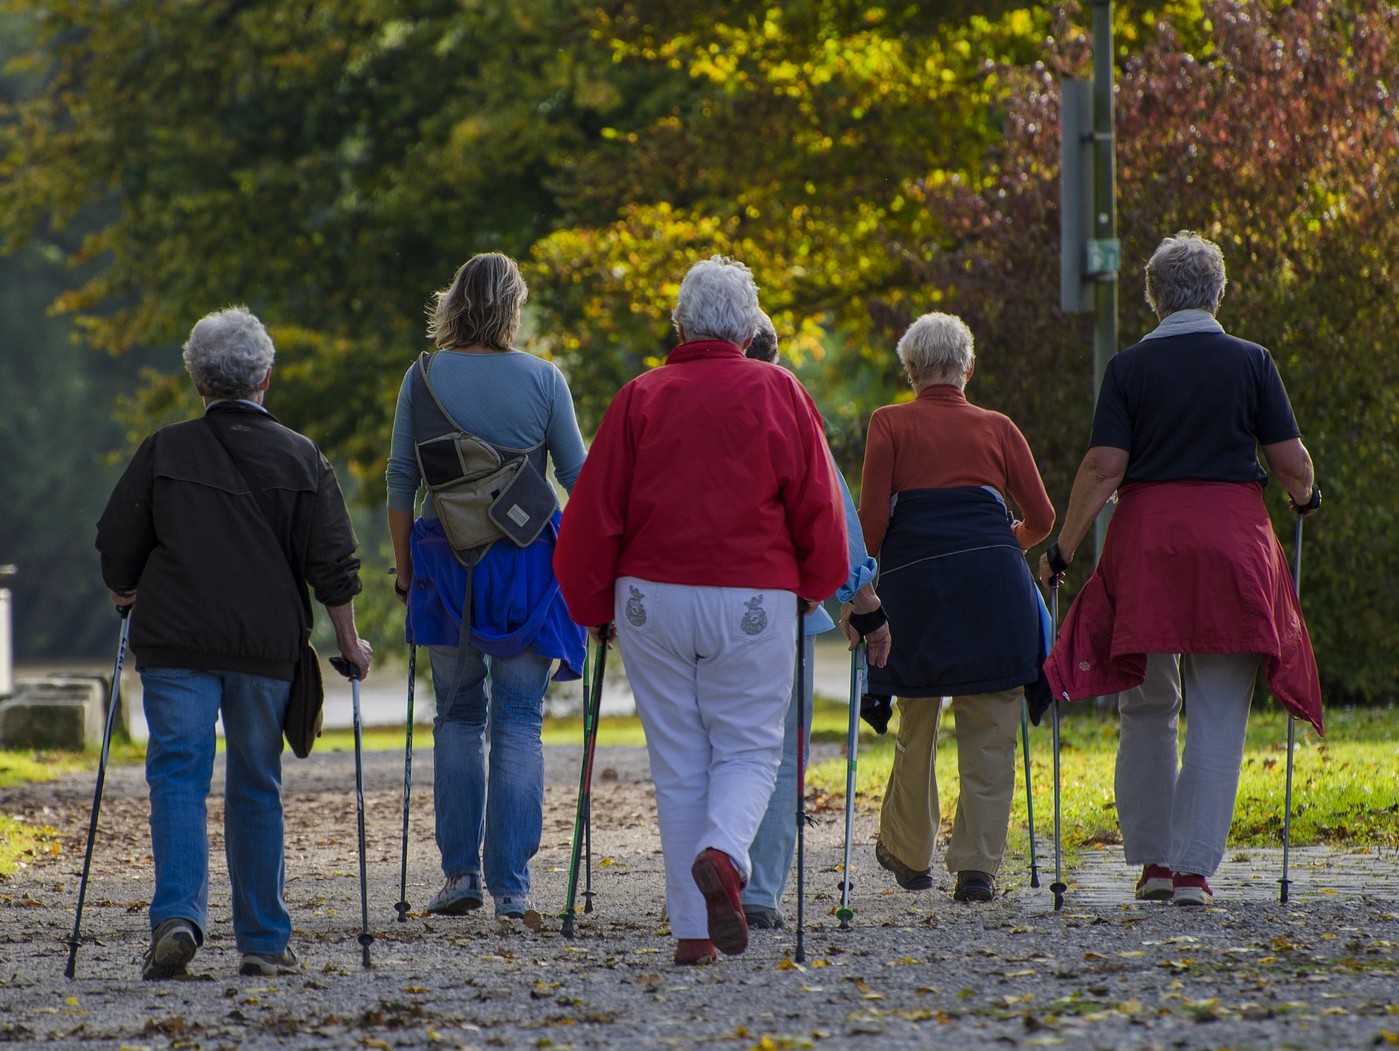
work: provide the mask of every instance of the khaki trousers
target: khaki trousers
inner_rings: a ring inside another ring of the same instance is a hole
[[[951,705],[956,728],[960,792],[945,861],[949,872],[973,870],[996,874],[1004,853],[1015,782],[1015,763],[1023,690],[1017,688],[995,693],[954,697]],[[937,698],[898,699],[900,719],[894,760],[881,812],[879,836],[885,848],[906,865],[917,870],[931,868],[940,821],[940,808],[934,761],[942,706]]]

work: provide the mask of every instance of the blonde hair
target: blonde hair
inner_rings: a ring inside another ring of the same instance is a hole
[[[528,288],[514,260],[506,255],[492,252],[474,255],[458,269],[449,287],[434,294],[434,303],[429,315],[427,334],[439,348],[461,348],[477,344],[496,350],[509,350],[520,327],[523,307],[528,297]]]

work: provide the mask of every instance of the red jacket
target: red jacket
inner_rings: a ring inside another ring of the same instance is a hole
[[[1264,677],[1274,695],[1287,710],[1322,731],[1322,699],[1315,660],[1286,557],[1269,521],[1258,484],[1183,481],[1125,485],[1113,514],[1100,563],[1072,605],[1044,667],[1054,696],[1074,700],[1109,694],[1139,685],[1145,677],[1145,655],[1153,653],[1261,653]]]
[[[842,496],[825,442],[819,414],[806,391],[788,371],[746,358],[736,345],[717,341],[693,341],[673,349],[665,365],[635,378],[620,390],[606,412],[564,512],[553,566],[574,621],[593,626],[612,621],[614,581],[622,575],[685,585],[781,589],[814,600],[834,594],[850,573]]]

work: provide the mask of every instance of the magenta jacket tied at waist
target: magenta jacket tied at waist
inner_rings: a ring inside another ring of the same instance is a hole
[[[1322,699],[1315,659],[1286,558],[1268,517],[1259,484],[1251,483],[1180,481],[1126,485],[1121,489],[1099,565],[1072,604],[1044,668],[1055,697],[1077,700],[1110,694],[1139,685],[1144,680],[1147,653],[1261,653],[1264,680],[1284,708],[1322,732]]]

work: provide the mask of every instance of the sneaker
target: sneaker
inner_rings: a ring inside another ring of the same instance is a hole
[[[777,908],[761,905],[744,903],[743,910],[746,921],[750,929],[783,929],[785,925],[781,912]]]
[[[1144,865],[1141,878],[1135,884],[1135,900],[1170,901],[1173,895],[1173,874],[1166,865]]]
[[[441,915],[459,915],[480,908],[483,902],[480,875],[476,873],[462,873],[448,878],[442,888],[428,904],[427,909],[429,913]]]
[[[1200,906],[1212,904],[1213,893],[1205,877],[1199,874],[1176,873],[1172,878],[1173,890],[1173,902],[1178,905],[1195,905]]]
[[[187,966],[196,954],[199,936],[193,923],[180,917],[162,921],[154,930],[151,944],[143,957],[142,980],[165,980],[185,975]]]
[[[250,952],[242,954],[238,973],[242,976],[253,977],[269,977],[281,975],[292,975],[300,972],[300,961],[292,948],[287,947],[280,953],[258,953]]]
[[[877,840],[875,850],[876,859],[883,868],[893,873],[899,886],[906,890],[913,891],[928,890],[934,887],[930,869],[916,870],[904,864],[885,848],[881,840]]]
[[[542,927],[543,922],[541,914],[532,906],[527,898],[502,897],[496,901],[495,912],[496,919],[504,921],[519,920],[531,931],[538,932]]]
[[[991,874],[977,870],[965,870],[958,872],[953,897],[956,902],[989,902],[995,899],[996,893],[995,879]]]
[[[679,966],[701,966],[714,964],[717,960],[718,954],[713,942],[708,939],[679,939],[677,945],[674,956],[674,963]]]
[[[692,876],[705,899],[710,940],[718,950],[728,955],[742,954],[748,946],[748,927],[740,897],[742,881],[732,859],[725,853],[714,848],[706,848],[698,856],[692,866]]]

